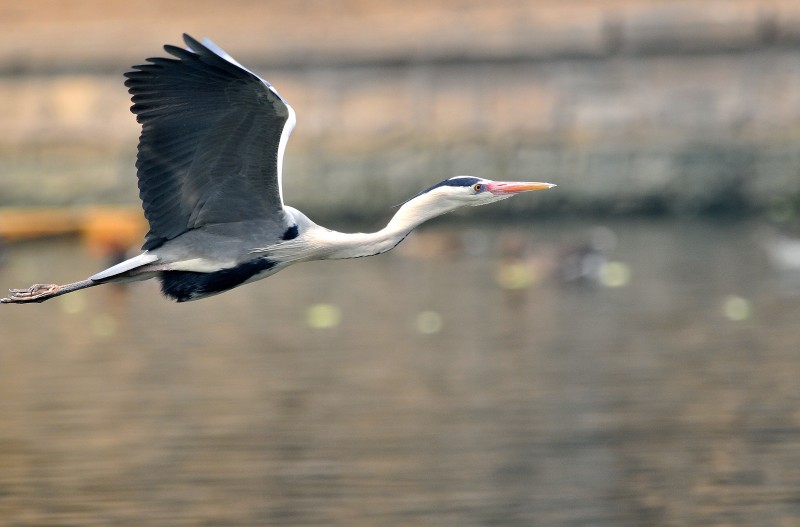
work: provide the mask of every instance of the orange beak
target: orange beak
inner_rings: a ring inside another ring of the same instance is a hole
[[[555,187],[557,185],[543,182],[492,182],[487,184],[487,191],[495,195],[507,195],[530,191],[545,190]]]

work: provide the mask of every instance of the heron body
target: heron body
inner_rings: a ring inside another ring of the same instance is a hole
[[[521,192],[552,188],[553,184],[533,182],[501,182],[461,175],[439,182],[405,202],[382,230],[372,233],[341,233],[319,226],[297,209],[284,205],[281,181],[284,150],[296,121],[294,110],[269,83],[248,70],[207,39],[202,43],[184,34],[188,49],[168,45],[163,47],[173,58],[151,58],[126,74],[126,85],[132,97],[132,111],[142,126],[136,163],[141,202],[150,227],[140,254],[79,282],[64,285],[38,284],[26,289],[14,289],[1,303],[40,302],[59,295],[105,283],[159,278],[163,294],[179,302],[205,298],[271,275],[292,264],[312,260],[355,258],[384,253],[399,244],[415,227],[432,218],[467,205],[476,206],[504,199]]]

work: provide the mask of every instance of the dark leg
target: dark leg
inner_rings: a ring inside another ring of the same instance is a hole
[[[0,299],[0,303],[39,303],[54,297],[78,290],[98,285],[103,282],[97,282],[90,279],[81,281],[64,285],[50,284],[36,284],[26,289],[11,289],[9,297]]]

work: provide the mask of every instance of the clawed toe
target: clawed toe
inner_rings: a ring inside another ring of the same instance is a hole
[[[10,293],[9,297],[0,299],[0,303],[17,303],[42,301],[48,298],[58,291],[60,286],[56,284],[35,284],[26,289],[10,289],[9,292]]]

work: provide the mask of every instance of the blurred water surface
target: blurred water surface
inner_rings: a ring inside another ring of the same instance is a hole
[[[558,525],[797,525],[800,521],[800,300],[787,277],[771,269],[762,249],[762,228],[748,223],[653,222],[612,225],[615,242],[595,284],[562,283],[565,253],[591,230],[587,223],[544,220],[531,224],[426,228],[388,255],[351,261],[302,264],[268,279],[207,300],[177,306],[161,298],[155,283],[96,288],[32,306],[0,307],[0,524],[19,526],[264,525],[497,526]],[[2,287],[81,279],[105,266],[72,239],[10,245],[0,275]]]

